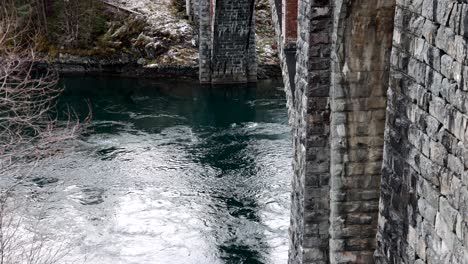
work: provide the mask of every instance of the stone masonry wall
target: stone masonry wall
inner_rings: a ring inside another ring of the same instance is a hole
[[[293,129],[296,120],[295,111],[294,88],[295,84],[294,82],[294,78],[290,78],[291,77],[291,71],[295,72],[296,63],[295,62],[295,55],[294,57],[294,61],[288,64],[287,57],[285,50],[282,32],[282,11],[282,1],[274,0],[269,0],[270,5],[272,9],[272,18],[277,40],[278,46],[278,52],[280,60],[281,65],[283,83],[287,101],[289,123]],[[296,75],[292,75],[293,77]],[[294,69],[291,68],[294,67]]]
[[[330,263],[372,263],[374,251],[376,247],[376,236],[382,159],[386,101],[386,92],[388,85],[389,61],[392,42],[394,7],[395,3],[391,0],[334,0],[333,65],[331,99],[331,180],[330,201],[331,205],[330,224]]]
[[[250,58],[255,58],[255,45],[254,0],[217,0],[214,10],[213,27],[213,42],[212,65],[212,82],[244,82],[256,80],[256,69],[250,68]]]
[[[468,120],[468,59],[467,55],[468,19],[468,0],[407,0],[397,2],[391,62],[391,75],[389,84],[384,159],[382,180],[377,257],[377,263],[468,263]]]
[[[200,29],[199,36],[199,79],[202,84],[211,83],[211,65],[212,43],[211,16],[210,12],[211,4],[211,0],[199,0],[199,25]]]
[[[328,101],[330,85],[331,17],[331,2],[327,0],[299,0],[297,51],[297,58],[294,96],[296,117],[294,131],[295,161],[293,181],[292,206],[292,218],[290,256],[290,263],[328,263],[329,219],[329,184],[330,172],[329,121],[329,106]]]
[[[255,43],[255,31],[254,0],[210,0],[200,0],[200,68],[200,82],[223,83],[232,83],[253,82],[257,80],[256,48]],[[205,18],[207,1],[209,4],[209,15]],[[206,26],[207,17],[211,17],[209,27]]]
[[[285,50],[285,46],[284,37],[282,29],[282,7],[283,1],[273,0],[269,0],[272,8],[273,24],[276,32],[279,55],[281,66],[284,86],[287,102],[289,121],[292,129],[293,137],[293,142],[294,156],[293,160],[294,176],[292,177],[291,204],[291,220],[289,230],[290,242],[289,259],[289,263],[301,263],[302,259],[300,252],[302,252],[302,243],[301,234],[303,230],[302,218],[303,216],[303,189],[300,183],[300,177],[297,176],[303,173],[305,165],[304,153],[298,151],[301,147],[301,140],[303,127],[299,128],[299,124],[303,122],[303,117],[296,111],[299,109],[298,104],[302,104],[302,101],[296,101],[294,96],[295,84],[294,76],[296,64],[295,59],[288,63],[288,55]]]

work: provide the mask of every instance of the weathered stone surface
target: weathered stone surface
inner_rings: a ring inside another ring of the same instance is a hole
[[[460,0],[398,0],[394,1],[346,0],[298,0],[298,33],[295,71],[288,63],[283,50],[283,68],[291,122],[293,126],[295,151],[290,238],[290,263],[463,263],[467,263],[468,177],[468,67],[467,62],[468,2]],[[281,32],[280,20],[277,24],[277,32]]]
[[[378,117],[386,107],[386,93],[393,28],[394,5],[390,2],[363,1],[335,1],[332,61],[333,65],[331,99],[331,151],[331,195],[330,240],[330,263],[371,263],[376,244],[367,238],[375,238],[377,225],[378,198],[368,199],[358,194],[364,191],[379,192],[382,157],[383,141],[384,119]],[[422,63],[414,61],[410,70],[424,83],[425,71]],[[423,41],[417,52],[422,55],[424,48]],[[360,155],[354,162],[354,155]]]
[[[200,81],[203,83],[234,83],[253,82],[257,80],[257,72],[256,53],[254,4],[254,0],[220,0],[216,1],[210,0],[199,0],[200,16],[200,33],[199,37],[200,47]]]
[[[391,61],[392,71],[390,75],[385,146],[379,219],[378,244],[376,255],[377,263],[465,263],[467,243],[463,239],[466,222],[463,218],[464,206],[464,194],[468,193],[466,184],[461,180],[466,173],[465,159],[467,120],[465,85],[467,50],[465,31],[466,1],[448,0],[423,0],[420,11],[418,0],[397,1],[395,24],[398,34],[394,34],[393,49]],[[409,22],[424,19],[421,35],[416,34]],[[403,180],[407,170],[415,171],[410,181]],[[399,243],[403,237],[409,243]],[[409,129],[399,124],[409,124]],[[425,66],[425,77],[421,76]],[[413,199],[418,199],[415,207]],[[412,92],[406,92],[405,86]],[[421,42],[421,36],[426,42]],[[415,87],[412,83],[420,84]]]

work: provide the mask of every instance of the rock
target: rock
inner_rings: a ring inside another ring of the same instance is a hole
[[[104,43],[108,45],[106,46],[109,46],[113,48],[118,48],[122,46],[122,42],[120,41],[111,41]]]
[[[57,178],[51,177],[35,177],[37,178],[33,178],[32,180],[38,187],[42,188],[47,185],[51,184],[56,183],[59,181]]]
[[[151,42],[146,45],[145,46],[145,50],[147,57],[152,58],[154,58],[160,55],[168,50],[166,46],[164,46],[161,42],[157,41],[155,42]]]
[[[111,38],[120,38],[124,36],[129,30],[129,28],[127,24],[125,24],[123,25],[116,30],[111,36]]]
[[[146,59],[142,58],[141,58],[137,60],[137,64],[140,65],[145,65],[146,63]]]
[[[145,47],[148,43],[152,42],[152,38],[147,36],[142,32],[137,38],[137,39],[133,41],[133,46],[136,47]]]

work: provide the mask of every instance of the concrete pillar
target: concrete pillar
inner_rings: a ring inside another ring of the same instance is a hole
[[[389,61],[392,42],[394,7],[394,1],[356,0],[335,0],[333,28],[333,63],[331,102],[331,184],[330,197],[331,201],[330,230],[330,263],[373,263],[373,256],[376,245],[376,234],[378,217],[380,185],[384,136],[386,99],[386,94],[389,75]]]

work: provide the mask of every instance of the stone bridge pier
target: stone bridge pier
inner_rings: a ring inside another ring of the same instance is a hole
[[[290,237],[289,263],[468,263],[468,73],[468,2],[464,0],[271,0],[277,33],[290,117],[294,138],[294,167]],[[290,54],[295,48],[295,58]]]
[[[390,1],[358,0],[351,1],[311,0],[283,0],[282,2],[272,1],[274,21],[281,21],[277,25],[284,78],[288,100],[290,119],[294,135],[294,169],[292,197],[292,217],[290,231],[290,263],[372,263],[376,244],[381,171],[384,140],[386,97],[390,53],[392,41],[394,3]],[[294,63],[287,61],[292,46],[296,47]]]
[[[199,39],[200,83],[238,83],[255,82],[257,78],[256,49],[255,34],[254,0],[199,0],[198,4],[199,12],[199,20],[200,32]]]
[[[388,264],[413,263],[417,264],[468,263],[468,0],[270,0],[280,56],[293,140],[294,153],[292,183],[289,263],[371,263]],[[256,69],[253,0],[198,0],[200,32],[200,80],[205,83],[254,81]]]

